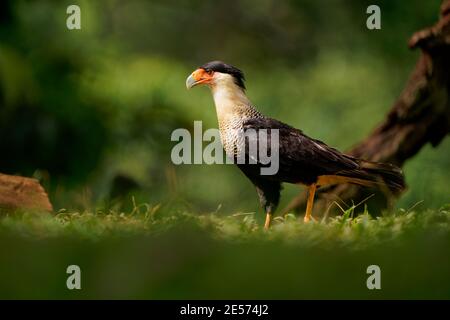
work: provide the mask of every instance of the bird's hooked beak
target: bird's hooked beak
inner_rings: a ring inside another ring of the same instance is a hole
[[[208,72],[203,69],[204,68],[200,68],[196,70],[186,79],[186,85],[187,89],[189,89],[197,85],[211,83],[213,77],[213,73]]]

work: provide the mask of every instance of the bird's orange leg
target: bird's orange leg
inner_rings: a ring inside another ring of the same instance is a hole
[[[304,222],[308,222],[312,219],[314,222],[315,220],[312,216],[312,211],[314,199],[316,188],[316,184],[314,183],[309,186],[309,191],[307,203],[305,216],[304,218]]]
[[[266,218],[264,226],[265,231],[266,230],[268,230],[270,226],[272,218],[272,214],[271,212],[267,212],[266,214]]]

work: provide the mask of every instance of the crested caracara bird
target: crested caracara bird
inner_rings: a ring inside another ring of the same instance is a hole
[[[205,64],[194,71],[186,80],[186,85],[188,89],[201,84],[208,85],[212,93],[216,108],[222,144],[228,157],[236,158],[238,150],[242,147],[246,153],[246,142],[242,142],[237,132],[245,132],[250,129],[257,131],[263,129],[270,132],[275,129],[278,131],[278,147],[279,167],[277,172],[272,175],[261,175],[259,168],[265,165],[259,162],[255,164],[237,164],[240,169],[251,181],[255,186],[260,199],[260,203],[266,214],[265,229],[269,228],[273,214],[279,202],[281,183],[285,182],[305,185],[309,188],[309,192],[304,221],[307,222],[313,219],[311,215],[316,187],[344,183],[349,183],[364,186],[384,188],[395,194],[401,192],[405,187],[404,178],[400,169],[390,164],[371,162],[346,155],[318,140],[310,138],[300,130],[261,114],[252,104],[245,93],[244,76],[243,72],[237,68],[219,61],[213,61]]]

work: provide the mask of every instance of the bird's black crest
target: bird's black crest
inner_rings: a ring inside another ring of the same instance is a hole
[[[221,61],[211,61],[201,66],[200,68],[202,68],[206,71],[213,71],[217,72],[226,73],[232,75],[234,79],[236,84],[243,89],[245,89],[244,79],[245,81],[244,73],[239,69],[235,67],[225,63]]]

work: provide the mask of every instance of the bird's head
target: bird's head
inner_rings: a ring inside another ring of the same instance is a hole
[[[243,90],[245,89],[244,80],[244,75],[242,71],[235,67],[220,61],[213,61],[205,64],[197,69],[187,78],[186,83],[186,87],[189,89],[195,86],[202,84],[206,84],[213,88],[217,86],[236,86]]]

